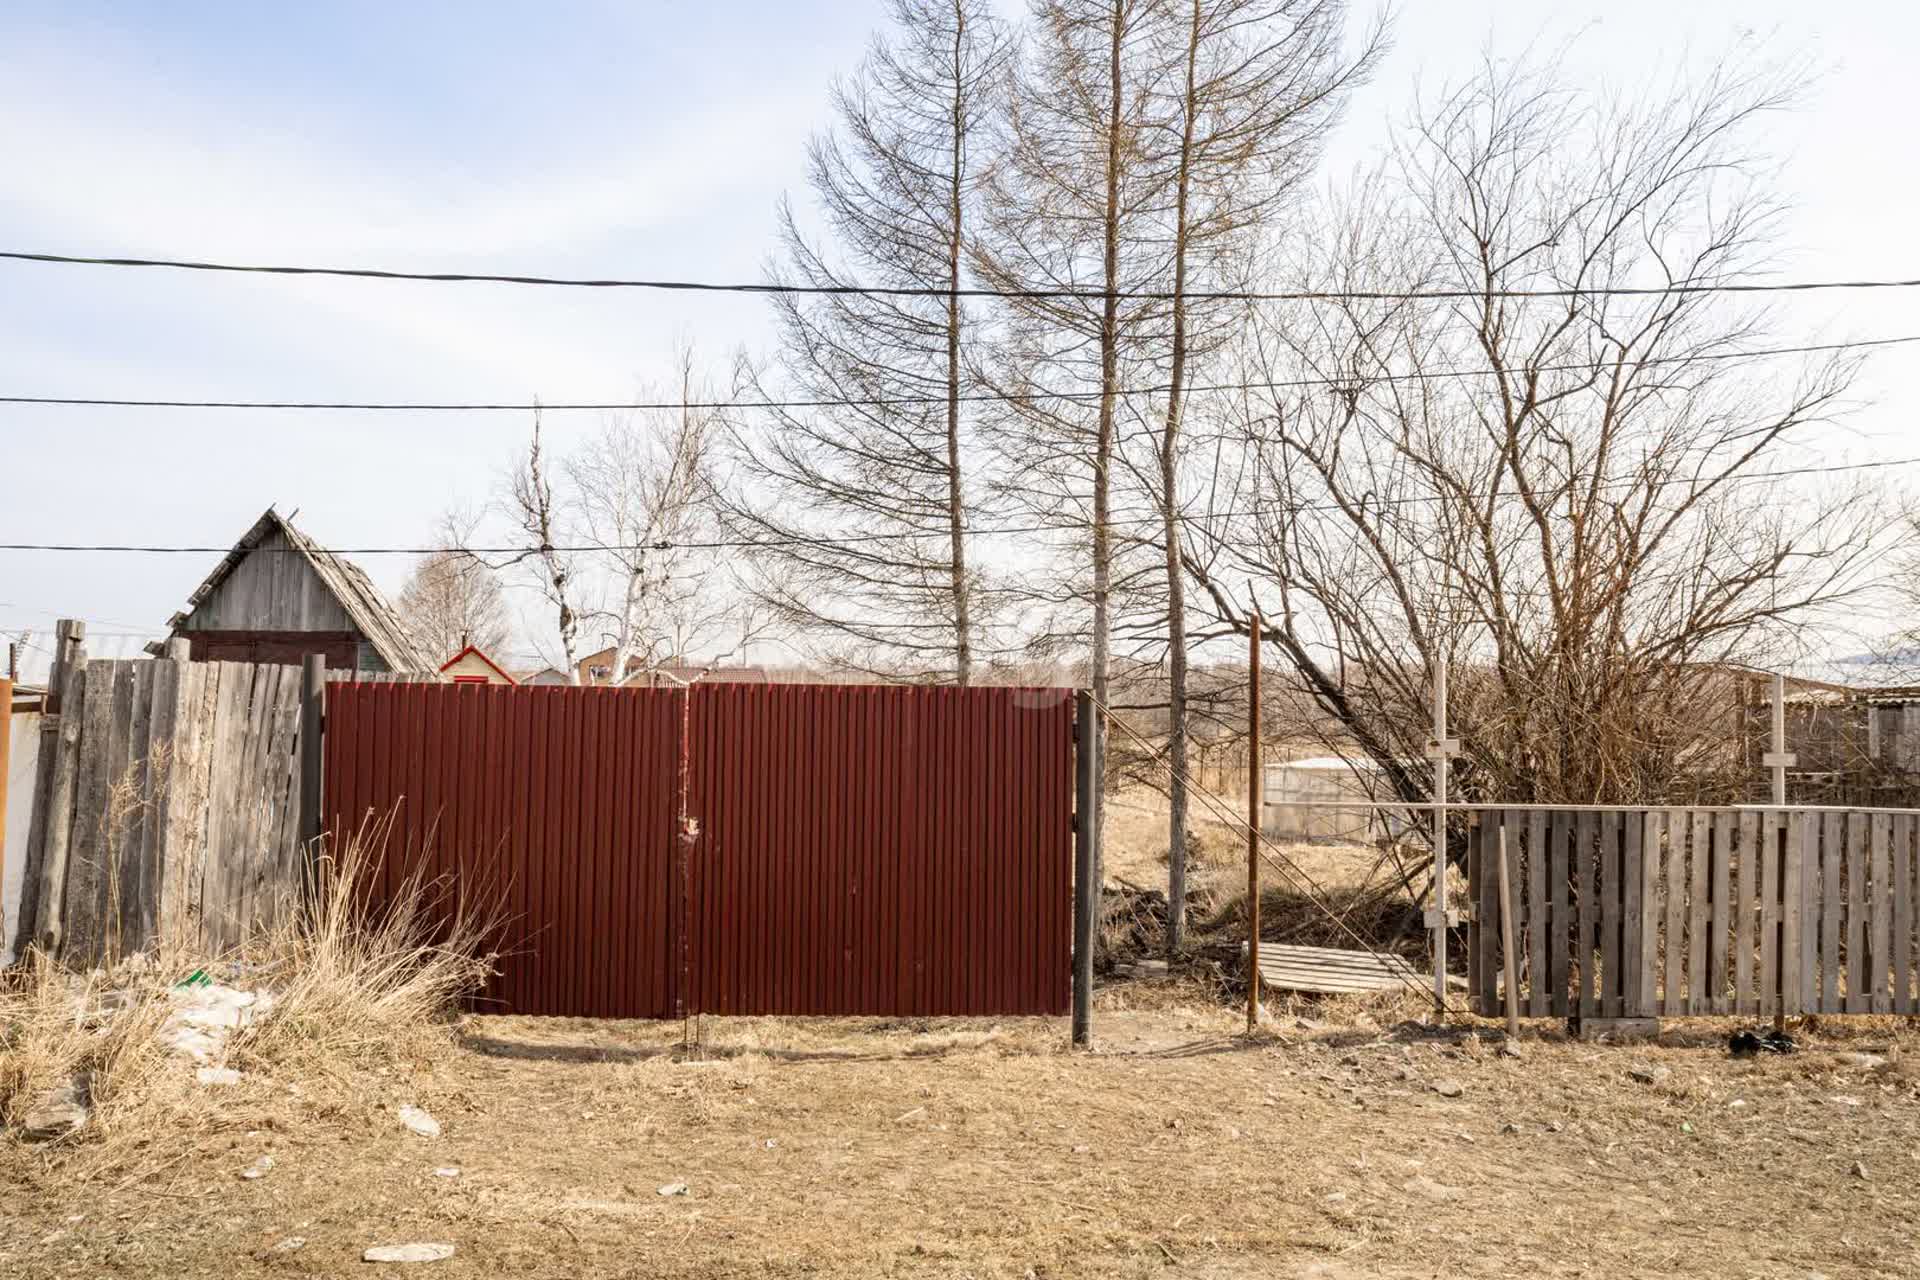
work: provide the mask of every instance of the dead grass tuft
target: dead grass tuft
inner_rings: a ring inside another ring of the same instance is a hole
[[[452,1051],[452,1028],[462,1001],[483,985],[494,966],[485,946],[498,921],[498,909],[480,910],[458,898],[452,885],[413,877],[391,901],[375,905],[370,895],[371,851],[382,833],[374,828],[321,863],[312,887],[286,923],[233,954],[216,957],[172,939],[108,971],[74,975],[36,950],[0,985],[0,1121],[12,1129],[48,1090],[76,1080],[92,1112],[88,1124],[57,1147],[145,1146],[156,1132],[191,1132],[205,1125],[210,1107],[194,1082],[193,1064],[166,1045],[161,1029],[178,1006],[176,984],[197,973],[238,988],[271,992],[271,1013],[232,1033],[224,1048],[225,1063],[271,1079],[276,1090],[332,1110],[359,1094],[355,1081],[372,1062],[414,1061]]]

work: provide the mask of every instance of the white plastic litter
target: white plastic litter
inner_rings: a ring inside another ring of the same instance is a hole
[[[422,1243],[376,1246],[367,1249],[363,1255],[364,1261],[378,1263],[424,1263],[444,1260],[454,1256],[455,1246],[447,1243]]]
[[[441,1125],[431,1114],[416,1106],[408,1104],[397,1108],[396,1115],[406,1128],[423,1137],[436,1138],[441,1135]]]
[[[238,1084],[242,1078],[241,1073],[236,1069],[225,1067],[202,1066],[196,1069],[196,1080],[203,1087],[221,1086]]]
[[[271,993],[244,991],[219,984],[193,987],[175,987],[168,993],[175,1007],[163,1025],[160,1034],[163,1043],[200,1063],[209,1063],[220,1054],[233,1031],[251,1025],[271,1011],[274,1002]]]

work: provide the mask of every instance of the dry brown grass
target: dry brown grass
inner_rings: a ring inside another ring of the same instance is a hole
[[[369,845],[358,839],[321,867],[322,875],[284,924],[233,954],[215,957],[174,939],[108,972],[73,975],[36,952],[0,988],[0,1119],[12,1128],[45,1091],[71,1078],[83,1081],[93,1114],[82,1131],[36,1151],[45,1172],[70,1161],[80,1181],[151,1162],[156,1136],[168,1150],[207,1132],[221,1102],[291,1096],[336,1110],[354,1097],[366,1075],[453,1051],[452,1029],[462,998],[478,989],[493,967],[483,948],[495,919],[489,912],[449,911],[451,886],[414,880],[382,910],[368,907]],[[272,1013],[230,1034],[222,1061],[246,1072],[247,1087],[212,1095],[194,1085],[194,1064],[165,1045],[159,1032],[178,1006],[174,985],[195,972],[239,988],[272,992]]]

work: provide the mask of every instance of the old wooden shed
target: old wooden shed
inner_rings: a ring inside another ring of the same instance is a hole
[[[323,653],[329,669],[434,676],[440,663],[420,647],[386,598],[359,567],[319,545],[270,507],[218,564],[169,623],[171,637],[189,640],[192,660],[298,664],[308,653]]]

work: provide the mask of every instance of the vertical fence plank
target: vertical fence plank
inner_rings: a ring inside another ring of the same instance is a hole
[[[1867,844],[1869,824],[1863,814],[1851,812],[1843,815],[1846,831],[1846,858],[1845,863],[1847,910],[1846,939],[1846,966],[1847,988],[1844,1006],[1846,1012],[1864,1012],[1867,1008]]]
[[[1695,1014],[1711,1013],[1710,981],[1707,971],[1711,884],[1711,814],[1704,810],[1693,810],[1690,815],[1690,884],[1687,908],[1687,1012]]]
[[[1759,1012],[1770,1015],[1779,1009],[1779,994],[1780,825],[1778,810],[1770,810],[1761,816],[1760,863],[1761,907]]]
[[[1666,813],[1665,832],[1665,934],[1662,1013],[1668,1017],[1686,1013],[1683,981],[1684,969],[1685,917],[1688,883],[1686,856],[1689,816],[1685,810],[1676,809]]]
[[[1548,813],[1532,809],[1527,815],[1527,831],[1529,963],[1528,983],[1529,1013],[1537,1018],[1551,1014],[1551,982],[1548,958],[1551,919],[1548,894]]]
[[[1719,1015],[1733,1011],[1727,985],[1728,966],[1727,959],[1728,941],[1737,903],[1732,896],[1732,858],[1734,851],[1735,815],[1723,812],[1712,815],[1711,825],[1711,876],[1706,993],[1710,1010]]]
[[[1802,812],[1792,812],[1783,819],[1784,839],[1781,885],[1782,900],[1779,962],[1782,1012],[1790,1015],[1802,1012],[1804,999],[1802,984],[1803,887],[1804,879],[1802,859],[1804,831],[1808,815]]]
[[[1499,864],[1502,836],[1506,829],[1503,812],[1490,810],[1480,813],[1478,867],[1481,886],[1476,907],[1476,926],[1479,944],[1477,948],[1481,1007],[1486,1017],[1500,1014],[1499,978],[1503,957],[1500,941],[1501,919],[1501,900],[1499,892]]]
[[[1654,860],[1648,851],[1658,846],[1647,837],[1655,817],[1651,811],[1630,811],[1625,818],[1626,868],[1625,928],[1622,945],[1627,957],[1627,981],[1624,987],[1626,1005],[1622,1016],[1636,1017],[1653,1016],[1654,947],[1658,931],[1652,925],[1657,903],[1655,887],[1648,874]]]
[[[1567,1016],[1571,1011],[1569,1007],[1570,975],[1569,969],[1572,945],[1572,880],[1569,862],[1570,826],[1566,812],[1556,811],[1548,814],[1549,842],[1547,862],[1549,882],[1548,947],[1549,1008],[1552,1016]]]
[[[1819,898],[1820,872],[1821,815],[1810,811],[1801,814],[1799,823],[1800,865],[1798,917],[1799,942],[1797,1002],[1799,1013],[1815,1011],[1819,1004],[1818,949],[1820,914]]]
[[[1912,1014],[1915,1006],[1912,985],[1913,880],[1914,861],[1913,844],[1915,824],[1912,815],[1900,815],[1894,821],[1891,865],[1893,901],[1893,1011],[1900,1014]]]
[[[1600,815],[1599,838],[1599,880],[1601,927],[1601,1017],[1617,1018],[1623,1015],[1624,1003],[1622,915],[1625,882],[1622,837],[1622,819],[1631,817],[1616,810]]]
[[[1578,1013],[1584,1019],[1598,1016],[1595,955],[1598,929],[1596,879],[1596,813],[1583,811],[1574,815],[1570,864],[1573,891],[1576,896],[1576,938],[1575,957],[1578,967]]]
[[[1745,1015],[1758,1013],[1758,993],[1754,970],[1758,944],[1757,919],[1760,908],[1758,878],[1760,837],[1758,813],[1746,812],[1738,816],[1738,841],[1735,860],[1737,873],[1733,895],[1735,1012]]]
[[[1871,819],[1871,862],[1869,888],[1871,899],[1869,912],[1870,932],[1867,960],[1869,967],[1868,993],[1872,1012],[1887,1013],[1892,1009],[1889,985],[1892,951],[1892,815],[1878,812]]]
[[[1822,813],[1820,948],[1821,966],[1819,1012],[1839,1012],[1842,1008],[1838,976],[1840,964],[1840,937],[1843,923],[1842,872],[1844,857],[1844,834],[1843,815],[1833,812]]]

